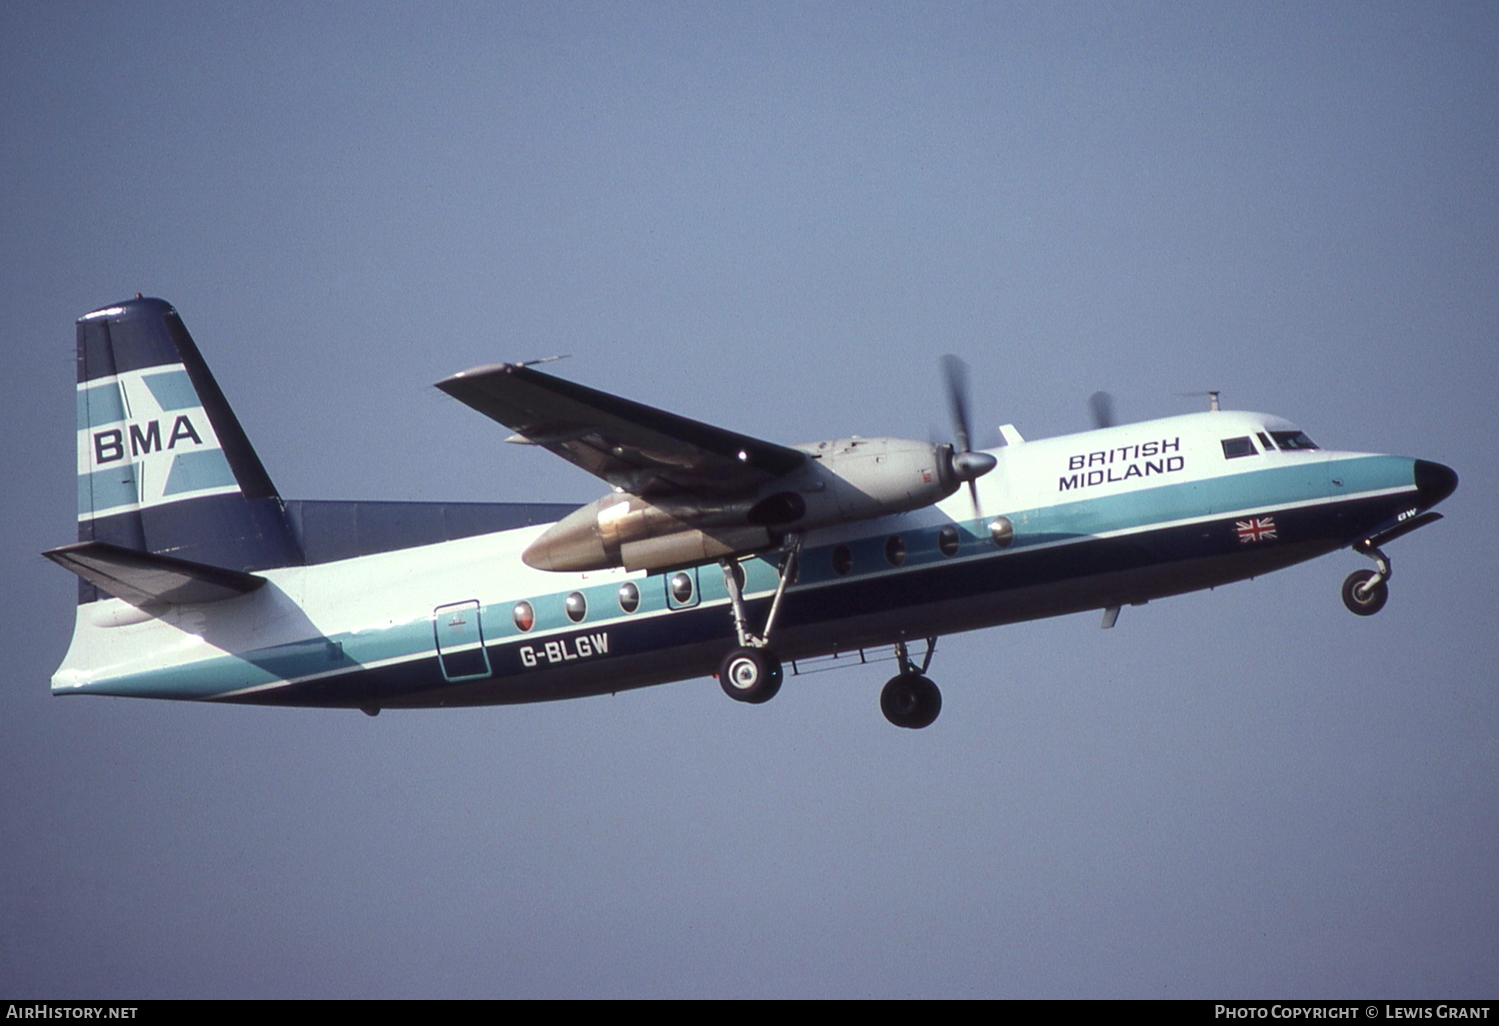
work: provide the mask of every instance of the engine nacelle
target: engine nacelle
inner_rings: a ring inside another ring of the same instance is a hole
[[[803,469],[788,476],[807,504],[807,526],[821,526],[912,510],[935,503],[956,491],[961,482],[952,471],[952,447],[900,439],[855,437],[795,447],[814,457]]]
[[[797,470],[767,483],[747,497],[715,503],[699,499],[647,498],[624,492],[611,493],[573,512],[547,531],[522,553],[524,561],[535,568],[556,571],[587,571],[621,566],[631,570],[658,570],[762,551],[777,544],[782,534],[917,509],[952,495],[964,479],[955,468],[952,447],[898,439],[856,437],[795,447],[812,457]],[[990,462],[993,457],[966,453]]]
[[[756,502],[748,500],[722,504],[654,502],[629,493],[611,493],[571,513],[549,529],[523,552],[522,558],[529,566],[550,571],[582,571],[621,567],[654,570],[705,562],[732,554],[761,551],[774,543],[769,529],[749,519]]]

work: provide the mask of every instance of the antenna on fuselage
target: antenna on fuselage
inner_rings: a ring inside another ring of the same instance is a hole
[[[1217,389],[1208,391],[1181,393],[1177,393],[1178,396],[1187,397],[1198,397],[1205,396],[1209,398],[1209,412],[1218,412],[1220,409],[1220,403],[1219,399],[1220,393]]]

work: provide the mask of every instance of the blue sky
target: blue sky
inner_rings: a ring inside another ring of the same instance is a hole
[[[1,409],[5,682],[0,695],[0,992],[42,996],[1494,996],[1499,975],[1499,699],[1495,692],[1495,326],[1499,321],[1499,11],[1491,4],[904,5],[22,4],[0,7],[0,293],[16,391]],[[561,374],[776,442],[945,430],[938,357],[956,351],[970,363],[981,441],[1003,420],[1034,437],[1083,429],[1088,394],[1106,387],[1128,420],[1198,409],[1182,392],[1222,389],[1225,405],[1288,416],[1326,446],[1437,458],[1463,476],[1443,522],[1395,544],[1391,604],[1367,622],[1342,609],[1337,586],[1365,561],[1347,552],[1257,581],[1128,610],[1111,632],[1093,614],[946,638],[933,669],[947,702],[931,730],[894,731],[878,713],[879,668],[793,680],[764,708],[728,703],[710,678],[568,704],[382,715],[51,698],[46,687],[70,633],[74,580],[36,554],[72,538],[73,318],[139,290],[177,305],[283,494],[289,497],[589,501],[598,482],[542,452],[501,445],[505,432],[430,386],[476,363],[572,353]]]

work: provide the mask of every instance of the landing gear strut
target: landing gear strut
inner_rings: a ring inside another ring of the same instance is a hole
[[[1370,616],[1380,611],[1387,602],[1389,592],[1387,584],[1392,572],[1388,557],[1375,545],[1366,540],[1353,545],[1354,550],[1372,558],[1376,565],[1376,570],[1356,571],[1345,579],[1342,588],[1342,596],[1345,606],[1356,615]]]
[[[786,538],[778,571],[779,581],[762,633],[752,630],[742,593],[742,571],[736,560],[725,559],[720,562],[730,600],[738,646],[730,651],[720,663],[718,679],[725,693],[736,700],[756,704],[766,702],[779,691],[783,679],[782,664],[769,647],[771,634],[787,584],[795,575],[795,567],[801,544],[800,533],[792,533]]]
[[[913,664],[904,641],[895,643],[895,651],[900,667],[899,674],[887,682],[881,694],[881,709],[888,720],[895,726],[911,729],[921,729],[930,725],[940,714],[942,702],[940,689],[925,675],[935,651],[936,638],[927,638],[927,650],[919,669]]]

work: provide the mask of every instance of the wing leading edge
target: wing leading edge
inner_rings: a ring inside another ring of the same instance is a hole
[[[702,496],[739,496],[753,492],[765,482],[797,469],[809,459],[804,452],[729,431],[513,364],[499,364],[469,369],[437,383],[440,390],[520,434],[517,440],[539,445],[620,489],[639,495],[689,493]]]

